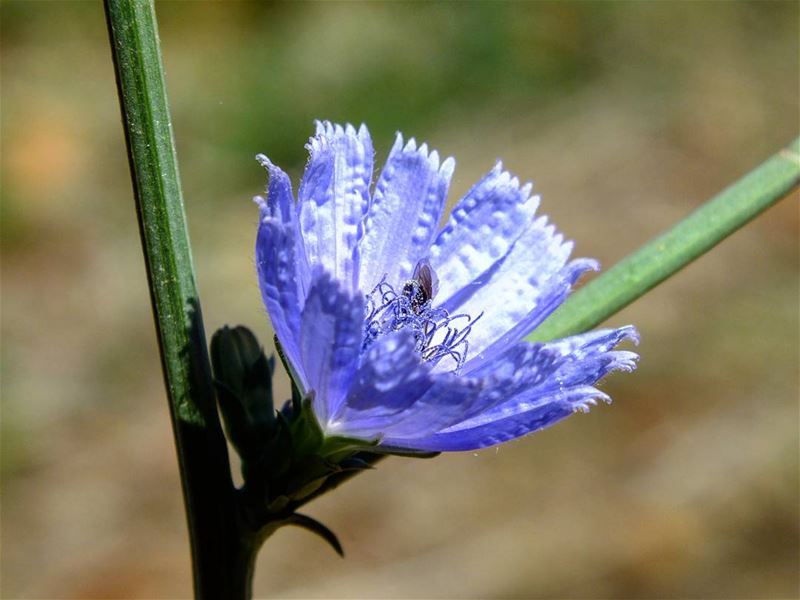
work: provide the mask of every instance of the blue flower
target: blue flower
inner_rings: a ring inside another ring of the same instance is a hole
[[[440,229],[454,161],[398,135],[373,189],[373,147],[366,127],[339,126],[327,122],[318,124],[307,146],[310,156],[295,202],[289,177],[261,154],[257,158],[270,174],[266,198],[256,197],[261,213],[256,245],[256,258],[260,288],[271,322],[302,393],[313,393],[313,410],[325,434],[378,441],[385,448],[425,451],[471,450],[496,444],[539,430],[609,397],[593,386],[611,370],[633,371],[638,355],[613,349],[625,338],[638,340],[634,327],[599,330],[544,344],[531,344],[522,339],[562,303],[581,274],[599,268],[596,260],[568,260],[573,246],[544,217],[534,215],[540,199],[498,164],[458,202]]]

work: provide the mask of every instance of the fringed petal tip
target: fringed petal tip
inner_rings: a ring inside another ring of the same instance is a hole
[[[503,186],[508,188],[507,193],[517,191],[517,201],[521,204],[530,204],[531,208],[530,213],[532,217],[541,202],[541,195],[531,195],[534,184],[530,180],[521,185],[519,178],[510,171],[504,169],[503,161],[498,158],[487,177],[493,178],[497,186]]]
[[[557,340],[550,345],[556,346],[562,346],[566,348],[570,351],[580,348],[586,352],[595,353],[608,352],[625,340],[629,340],[638,346],[639,341],[639,333],[635,326],[631,325],[627,325],[618,328],[593,330],[586,333]]]
[[[349,124],[344,126],[325,121],[316,123],[316,134],[308,141],[309,158],[298,190],[299,222],[307,260],[310,265],[322,265],[338,279],[355,285],[355,273],[358,261],[356,245],[359,238],[361,225],[370,203],[370,185],[373,172],[374,153],[371,140],[366,127],[356,128]]]
[[[264,168],[270,172],[274,167],[274,165],[265,154],[260,153],[255,156],[255,160]]]
[[[569,401],[571,408],[574,413],[586,413],[590,412],[591,407],[597,406],[598,399],[607,404],[611,404],[612,400],[610,396],[591,386],[586,386],[582,388],[576,388],[574,391],[576,399]]]
[[[576,284],[581,277],[588,272],[600,272],[601,266],[597,260],[586,258],[581,258],[570,261],[563,270],[563,275],[565,279],[571,287]],[[572,242],[568,242],[569,248],[567,251],[567,256],[571,250]]]
[[[574,389],[579,395],[577,400],[571,402],[574,412],[579,412],[588,413],[591,407],[597,405],[597,401],[600,400],[607,404],[612,404],[612,398],[603,392],[592,386],[583,386]],[[605,355],[610,361],[606,367],[604,375],[613,371],[632,372],[636,369],[639,358],[638,354],[627,351],[611,351]],[[630,338],[634,343],[638,343],[638,336],[635,332]]]
[[[548,215],[539,215],[532,221],[528,231],[535,236],[540,237],[543,255],[555,261],[553,264],[565,264],[574,250],[574,241],[565,238],[565,236],[550,219]],[[596,260],[583,258],[573,260],[566,268],[568,269],[561,274],[569,278],[575,270],[575,280],[584,272],[590,270],[599,270],[600,266]],[[538,195],[532,197],[538,203],[540,199]],[[523,233],[522,241],[528,241]]]
[[[267,218],[270,218],[267,198],[260,195],[255,195],[252,199],[255,204],[259,207],[260,217],[262,221]]]
[[[439,177],[443,179],[449,183],[455,168],[455,159],[450,156],[441,161],[438,151],[429,149],[427,141],[418,146],[415,138],[412,137],[405,141],[401,132],[396,132],[395,137],[395,141],[389,155],[398,155],[418,158],[427,163],[429,169],[433,172],[438,173]]]
[[[361,136],[367,134],[367,129],[365,124],[361,123],[357,131],[351,123],[346,123],[343,125],[326,120],[314,120],[316,137],[317,136],[335,137],[333,136],[348,134],[346,135]]]
[[[266,216],[277,217],[284,222],[290,222],[293,210],[294,198],[290,179],[284,171],[272,163],[266,155],[260,153],[255,156],[256,161],[268,172],[267,197],[259,195],[253,198],[254,202],[258,205],[261,213],[262,221]]]
[[[305,147],[312,153],[319,150],[324,144],[334,143],[337,139],[346,138],[356,139],[361,143],[371,148],[371,140],[369,132],[365,124],[361,123],[357,130],[352,124],[347,123],[343,126],[326,120],[325,121],[315,120],[315,135],[311,137]]]
[[[638,346],[640,342],[640,335],[638,331],[635,326],[631,325],[627,325],[619,328],[616,330],[619,337],[614,345],[619,343],[624,340],[629,340]]]
[[[539,203],[539,196],[531,196],[532,185],[520,185],[519,180],[503,168],[502,162],[498,161],[492,170],[476,183],[454,207],[445,225],[438,234],[430,250],[431,264],[439,276],[441,286],[438,303],[451,311],[473,294],[468,291],[476,281],[497,270],[522,236],[533,227],[533,219]]]
[[[627,351],[618,351],[609,353],[612,357],[612,363],[609,370],[616,370],[624,372],[631,372],[635,370],[639,359],[639,355],[633,352]]]

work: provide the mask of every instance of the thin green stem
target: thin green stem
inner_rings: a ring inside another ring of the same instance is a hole
[[[198,598],[248,598],[255,549],[242,523],[230,471],[225,440],[217,414],[210,366],[190,250],[159,45],[153,0],[105,0],[105,7],[116,74],[142,242],[181,475],[191,543],[195,593]]]
[[[593,280],[574,294],[538,328],[527,337],[528,341],[546,341],[583,332],[596,326],[693,261],[785,196],[800,183],[800,137],[700,207],[665,233],[645,245]]]

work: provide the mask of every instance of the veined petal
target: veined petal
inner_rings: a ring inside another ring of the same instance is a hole
[[[256,196],[255,200],[262,208],[262,216],[269,216],[277,219],[282,223],[287,223],[294,220],[295,208],[295,203],[290,179],[284,171],[272,163],[265,154],[257,154],[256,159],[260,165],[266,169],[269,175],[267,191],[267,197]]]
[[[598,271],[600,267],[598,262],[592,259],[574,259],[550,279],[531,311],[521,320],[500,337],[492,341],[480,354],[482,359],[489,359],[510,346],[518,342],[538,326],[567,298],[577,280],[587,271]]]
[[[352,296],[346,291],[326,272],[319,268],[314,272],[308,297],[302,312],[300,335],[300,358],[305,371],[307,391],[315,391],[314,410],[321,423],[325,423],[331,414],[335,414],[345,396],[358,365],[363,335],[364,299],[360,294]]]
[[[294,210],[294,202],[290,181],[284,172],[270,163],[262,154],[257,158],[269,172],[268,198],[258,196],[254,199],[260,206],[260,221],[256,242],[256,265],[261,293],[274,330],[285,350],[287,357],[296,368],[302,380],[305,376],[299,352],[300,317],[308,281],[308,273]]]
[[[256,246],[256,263],[261,293],[274,330],[283,345],[288,357],[293,360],[294,364],[298,363],[299,320],[302,303],[298,287],[296,263],[294,259],[294,237],[292,228],[271,217],[267,216],[262,218],[258,231]]]
[[[485,351],[496,341],[505,336],[506,344],[518,341],[542,320],[563,301],[575,280],[584,271],[595,266],[594,261],[576,263],[564,268],[572,249],[572,242],[564,243],[562,235],[556,232],[555,227],[547,224],[547,218],[543,216],[530,223],[504,256],[493,264],[491,268],[443,304],[451,313],[458,312],[472,316],[483,315],[472,329],[469,340],[470,352],[468,359],[482,355],[481,359],[488,358]],[[519,333],[519,327],[528,327]]]
[[[599,399],[610,402],[610,398],[592,385],[612,370],[632,371],[639,356],[631,352],[610,350],[624,338],[637,340],[635,328],[626,327],[615,330],[604,330],[561,340],[552,344],[535,344],[521,343],[508,349],[491,363],[475,370],[470,377],[486,377],[486,386],[495,390],[495,398],[504,398],[493,406],[485,402],[480,412],[434,434],[409,441],[406,447],[421,450],[447,451],[476,449],[500,443],[548,426],[578,410],[585,411]]]
[[[638,332],[634,326],[629,325],[620,328],[612,329],[601,329],[561,339],[548,343],[547,347],[563,355],[581,359],[591,354],[595,354],[609,351],[622,341],[628,339],[638,344],[639,340]]]
[[[418,148],[413,138],[404,144],[402,135],[398,133],[386,163],[377,182],[374,195],[364,225],[364,233],[359,243],[359,285],[363,291],[370,292],[385,274],[386,281],[399,283],[409,278],[417,261],[426,256],[440,221],[455,163],[451,157],[440,163],[437,151],[429,152],[425,143]]]
[[[449,299],[463,288],[469,285],[506,255],[511,247],[528,226],[539,203],[538,196],[530,197],[531,184],[520,187],[518,179],[502,169],[502,163],[498,162],[494,169],[475,185],[454,208],[446,224],[437,237],[430,250],[430,261],[440,280],[440,286],[437,304],[447,306]]]
[[[384,444],[399,445],[399,440],[431,433],[462,419],[478,396],[482,384],[477,380],[470,380],[449,374],[435,375],[427,365],[420,361],[419,353],[415,350],[413,335],[402,329],[378,339],[368,350],[361,367],[353,380],[348,397],[326,427],[328,433],[371,439],[381,438]]]
[[[338,411],[330,416],[326,429],[337,434],[356,435],[360,434],[364,437],[377,437],[396,415],[407,409],[418,398],[428,390],[433,383],[429,368],[420,361],[413,335],[406,329],[387,334],[375,341],[368,349],[360,367],[353,378],[351,387],[345,402],[341,404]]]
[[[268,216],[285,226],[291,231],[291,236],[294,240],[294,261],[296,265],[296,280],[299,287],[299,298],[304,299],[307,293],[310,277],[310,272],[306,258],[302,237],[297,217],[297,211],[290,179],[284,171],[275,165],[264,154],[258,154],[255,159],[267,170],[269,177],[267,191],[267,197],[257,196],[253,200],[259,205],[262,220]],[[302,307],[302,302],[299,303],[298,312]]]
[[[472,372],[471,377],[489,377],[493,385],[502,389],[507,397],[505,401],[458,426],[460,428],[479,424],[519,412],[531,398],[546,398],[549,393],[558,393],[571,388],[592,385],[612,370],[632,371],[635,367],[636,353],[611,350],[624,339],[639,340],[635,328],[628,326],[613,330],[599,330],[588,335],[575,336],[545,344],[533,344],[522,342],[508,349],[490,363]]]
[[[491,297],[485,293],[487,308],[483,308],[490,317],[485,324],[482,319],[473,329],[470,339],[470,354],[462,372],[468,374],[481,365],[489,363],[502,352],[520,341],[546,319],[568,296],[573,286],[582,274],[590,270],[598,270],[599,266],[596,261],[589,259],[576,259],[553,274],[538,287],[534,284],[522,284],[519,289],[525,289],[530,309],[525,313],[521,303],[505,302],[499,306],[491,303]],[[462,309],[466,312],[477,308],[470,307]],[[489,305],[494,307],[490,312]]]
[[[299,190],[299,216],[308,263],[313,267],[319,265],[328,271],[350,291],[354,290],[356,282],[357,242],[360,224],[367,210],[369,202],[369,190],[373,167],[373,149],[371,139],[365,125],[357,131],[349,124],[344,127],[326,122],[318,123],[316,134],[307,145],[310,156]]]
[[[482,388],[479,381],[450,374],[436,374],[431,388],[385,430],[382,444],[399,448],[413,448],[413,440],[458,422],[478,399]]]
[[[405,443],[408,449],[424,451],[456,451],[475,450],[502,443],[548,427],[569,416],[575,412],[575,406],[589,403],[596,397],[604,395],[593,387],[562,393],[550,398],[549,402],[540,404],[520,413],[468,429],[447,430]]]

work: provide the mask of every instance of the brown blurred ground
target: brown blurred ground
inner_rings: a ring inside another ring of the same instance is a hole
[[[316,117],[369,123],[381,163],[397,128],[458,159],[451,200],[463,193],[498,157],[543,195],[543,209],[576,244],[576,253],[612,264],[798,135],[798,4],[788,3],[283,4],[159,3],[162,38],[198,278],[209,332],[226,323],[243,323],[270,339],[255,280],[252,252],[256,211],[248,199],[265,185],[252,155],[263,150],[298,177],[304,163],[303,144]],[[797,598],[798,586],[798,197],[796,193],[676,277],[612,319],[610,324],[637,323],[642,335],[640,370],[633,376],[613,375],[604,386],[617,402],[500,449],[444,456],[428,462],[393,459],[320,501],[308,511],[338,532],[349,555],[343,561],[305,532],[285,529],[268,542],[258,562],[257,596],[295,598]],[[2,596],[6,598],[172,598],[190,595],[188,548],[177,473],[148,302],[101,4],[90,2],[2,3]]]

